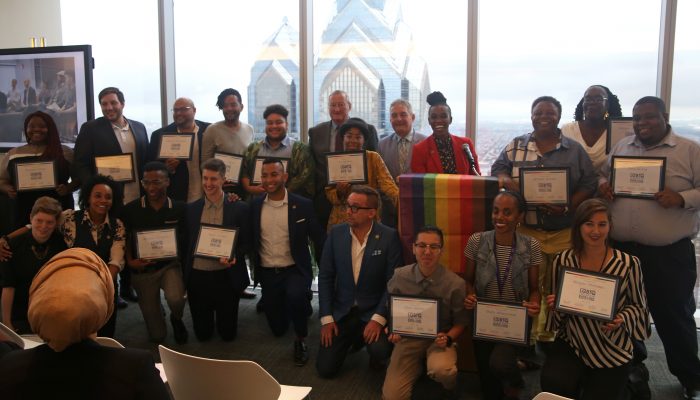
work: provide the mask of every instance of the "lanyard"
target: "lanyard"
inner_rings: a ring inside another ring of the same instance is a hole
[[[514,255],[516,244],[516,238],[514,234],[512,245],[509,256],[507,264],[505,268],[505,272],[502,280],[498,264],[497,247],[495,235],[494,236],[494,245],[493,250],[497,268],[496,273],[497,283],[500,297],[503,298],[503,289],[508,276],[510,272]]]

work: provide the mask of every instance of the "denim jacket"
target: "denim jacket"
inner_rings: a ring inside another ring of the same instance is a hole
[[[475,289],[477,297],[485,296],[487,285],[491,282],[496,279],[497,264],[494,251],[494,242],[495,231],[492,230],[481,233],[481,239],[477,251],[475,263]],[[530,252],[531,246],[531,237],[516,232],[516,248],[511,265],[512,285],[515,292],[516,300],[523,301],[529,299],[528,276],[528,270],[531,264],[530,260],[531,256]]]

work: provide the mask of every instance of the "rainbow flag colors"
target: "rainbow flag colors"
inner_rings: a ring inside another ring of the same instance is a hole
[[[472,233],[493,229],[490,216],[493,200],[498,192],[498,178],[466,175],[436,174],[407,174],[399,176],[399,230],[404,252],[404,258],[407,264],[415,261],[412,250],[412,244],[415,231],[422,226],[430,224],[438,226],[443,230],[445,241],[441,262],[455,272],[462,273],[466,262],[463,252],[469,237]]]

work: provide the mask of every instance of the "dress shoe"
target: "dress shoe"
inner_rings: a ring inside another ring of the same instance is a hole
[[[309,358],[307,346],[303,339],[297,339],[294,343],[294,361],[296,366],[304,366],[307,362]]]
[[[122,296],[117,296],[117,298],[116,305],[118,309],[123,309],[128,307],[128,302],[121,297]]]
[[[256,293],[250,290],[245,289],[245,290],[242,291],[240,297],[244,299],[252,299],[256,298]]]
[[[177,318],[171,314],[170,319],[173,330],[173,332],[176,343],[183,344],[187,343],[188,337],[188,332],[181,318]]]
[[[262,296],[256,304],[256,312],[259,313],[263,313],[264,311],[264,306],[263,299]]]
[[[133,288],[129,287],[125,287],[120,290],[120,296],[125,300],[127,300],[133,302],[138,302],[138,296],[136,292]]]

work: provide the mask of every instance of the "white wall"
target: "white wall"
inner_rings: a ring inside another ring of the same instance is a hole
[[[30,47],[30,37],[37,37],[37,47],[41,36],[46,37],[46,46],[62,46],[62,34],[60,4],[60,0],[0,0],[0,48],[11,48]]]

